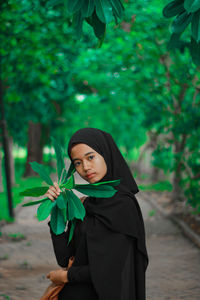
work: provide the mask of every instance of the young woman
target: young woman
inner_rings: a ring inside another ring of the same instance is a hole
[[[110,134],[94,128],[84,128],[79,130],[71,137],[68,147],[68,154],[76,169],[80,176],[90,183],[121,179],[120,184],[116,186],[117,192],[113,197],[107,198],[84,197],[82,201],[86,210],[86,214],[84,220],[77,223],[72,240],[67,247],[68,236],[71,225],[69,221],[67,231],[59,235],[55,235],[51,229],[50,230],[54,249],[58,264],[62,267],[67,267],[71,257],[72,266],[67,271],[62,269],[49,272],[48,277],[52,282],[59,283],[65,283],[64,287],[59,294],[59,300],[145,300],[145,274],[149,260],[145,240],[145,231],[143,219],[141,211],[135,195],[139,190],[127,164]],[[54,186],[50,187],[46,195],[53,201],[60,193],[58,185],[54,182]]]

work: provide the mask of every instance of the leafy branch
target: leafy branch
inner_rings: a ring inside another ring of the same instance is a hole
[[[96,183],[92,184],[76,184],[74,177],[75,169],[72,162],[67,172],[64,163],[63,153],[62,149],[55,139],[52,138],[52,142],[55,150],[57,162],[58,184],[61,191],[60,195],[56,199],[55,201],[52,201],[47,197],[39,200],[26,203],[22,206],[27,206],[36,205],[40,204],[37,210],[37,217],[39,221],[44,221],[50,214],[50,224],[53,231],[56,235],[63,233],[65,229],[67,221],[71,221],[72,226],[71,226],[68,243],[71,241],[77,219],[83,220],[85,216],[85,209],[81,201],[75,194],[72,190],[74,189],[86,195],[94,197],[101,197],[108,198],[113,196],[117,191],[114,187],[120,183],[120,180],[116,180]],[[47,191],[52,184],[53,186],[53,181],[45,170],[44,166],[36,162],[30,162],[31,166],[33,170],[39,174],[40,176],[49,186],[43,187],[36,187],[27,189],[20,193],[20,196],[38,197],[44,195]]]

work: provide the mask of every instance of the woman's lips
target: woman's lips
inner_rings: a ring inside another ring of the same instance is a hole
[[[88,178],[90,178],[94,176],[95,174],[96,173],[92,173],[85,176]]]

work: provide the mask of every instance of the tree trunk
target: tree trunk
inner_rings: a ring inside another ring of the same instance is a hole
[[[137,161],[135,168],[137,170],[138,174],[138,178],[141,178],[141,174],[144,172],[148,172],[146,171],[143,165],[144,161],[144,157],[145,153],[147,153],[150,148],[152,152],[154,150],[155,150],[157,146],[158,134],[156,132],[150,131],[148,132],[149,140],[146,144],[141,147],[141,150],[140,155]]]
[[[9,149],[9,156],[10,166],[10,170],[11,182],[12,186],[15,185],[15,166],[13,152],[13,139],[12,137],[8,137]]]
[[[174,151],[175,163],[176,167],[174,173],[172,185],[173,185],[172,197],[172,201],[175,202],[184,200],[183,199],[183,192],[181,186],[180,188],[180,184],[182,173],[182,162],[181,162],[185,147],[187,136],[186,134],[182,134],[180,142],[176,140],[174,142],[174,147],[175,147]]]
[[[42,135],[42,125],[39,123],[34,123],[31,121],[29,122],[28,135],[28,142],[27,149],[28,151],[27,155],[27,159],[25,169],[24,177],[33,176],[35,176],[37,173],[32,169],[30,164],[28,163],[34,161],[35,161],[39,163],[42,163],[43,159],[43,145],[41,137]]]
[[[152,183],[155,183],[159,181],[160,180],[159,177],[160,173],[160,169],[154,166],[153,165],[152,172],[152,179],[151,177]]]

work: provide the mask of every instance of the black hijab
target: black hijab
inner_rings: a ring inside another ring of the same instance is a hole
[[[100,181],[121,179],[120,185],[115,188],[119,191],[112,197],[108,198],[103,198],[87,197],[84,204],[86,210],[87,226],[87,238],[88,258],[92,280],[97,293],[100,300],[145,300],[145,274],[149,261],[145,241],[145,232],[143,219],[141,211],[135,195],[139,190],[127,164],[110,134],[104,131],[93,128],[84,128],[77,131],[70,139],[68,147],[68,154],[71,159],[70,151],[75,144],[82,143],[86,144],[103,156],[107,166],[107,173]]]

